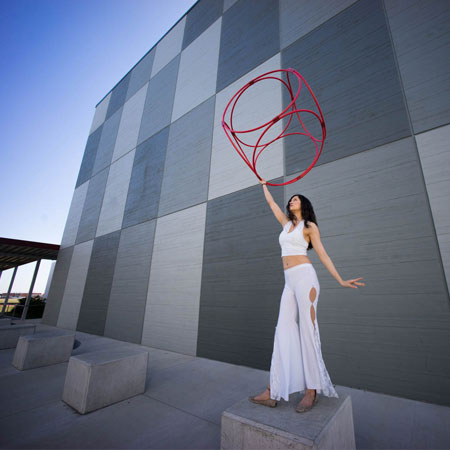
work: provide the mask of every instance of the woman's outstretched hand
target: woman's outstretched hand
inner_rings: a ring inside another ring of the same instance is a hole
[[[364,279],[362,277],[345,281],[344,280],[339,284],[344,287],[358,288],[358,287],[354,285],[365,286],[365,283],[361,282],[358,282],[358,280]]]

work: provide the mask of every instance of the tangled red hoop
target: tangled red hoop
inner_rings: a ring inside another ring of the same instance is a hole
[[[312,168],[319,158],[323,148],[326,136],[326,129],[323,115],[318,102],[311,88],[301,74],[294,69],[289,68],[270,71],[257,77],[250,81],[237,91],[228,103],[224,111],[222,119],[222,126],[228,138],[235,149],[244,161],[260,180],[261,178],[256,169],[256,163],[261,153],[270,145],[274,142],[285,137],[295,135],[301,135],[309,137],[313,143],[316,149],[315,158],[308,168],[299,175],[289,181],[282,183],[273,183],[267,182],[267,185],[280,186],[292,183],[304,177]],[[270,79],[280,81],[284,87],[288,90],[291,100],[288,106],[278,115],[269,121],[257,127],[247,130],[236,130],[233,126],[233,115],[237,102],[245,91],[258,82]],[[318,113],[308,109],[299,109],[296,104],[302,88],[302,82],[306,86],[312,97],[318,109]],[[320,139],[315,137],[308,131],[301,118],[300,113],[310,114],[318,120],[321,126],[322,136]],[[289,118],[281,133],[276,137],[268,142],[262,143],[263,138],[272,126],[285,117]],[[262,133],[255,144],[247,144],[239,135],[251,133],[262,129]],[[296,116],[304,131],[305,132],[287,132],[292,120]],[[290,78],[290,73],[297,77],[299,86],[296,95],[294,96]],[[252,162],[250,162],[241,146],[253,148]],[[277,72],[281,72],[286,74],[286,81],[279,77],[272,75]],[[229,109],[229,125],[226,121],[226,116]]]

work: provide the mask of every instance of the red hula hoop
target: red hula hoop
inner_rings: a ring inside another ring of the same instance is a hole
[[[274,142],[285,137],[295,135],[300,135],[309,137],[314,145],[316,150],[314,159],[308,168],[295,178],[283,183],[273,183],[267,182],[267,185],[276,186],[286,185],[297,181],[305,176],[314,166],[321,154],[326,137],[326,128],[324,118],[318,102],[311,88],[301,74],[294,69],[290,68],[270,71],[255,78],[247,83],[235,93],[228,103],[224,111],[222,119],[222,126],[227,137],[230,141],[233,147],[260,181],[262,178],[258,173],[256,169],[256,163],[261,153],[270,145]],[[291,100],[290,104],[279,114],[269,121],[257,127],[247,130],[238,130],[233,128],[233,115],[237,102],[245,91],[258,82],[269,79],[278,80],[288,90]],[[321,126],[322,135],[321,138],[315,137],[307,130],[300,116],[300,113],[310,114],[318,120]],[[303,84],[305,85],[312,97],[317,108],[318,112],[307,109],[301,109],[297,107],[296,102],[300,94]],[[278,136],[267,142],[263,143],[261,142],[266,134],[275,123],[288,117],[286,125]],[[263,130],[255,145],[247,143],[238,135],[243,135],[257,131]],[[305,132],[287,132],[293,118],[297,118],[304,131]],[[294,95],[289,74],[293,75],[297,78],[299,85],[295,97]],[[253,148],[252,162],[250,161],[243,150],[242,146]],[[278,72],[286,73],[286,81],[279,77],[271,75]],[[228,109],[229,123],[229,125],[226,120]]]

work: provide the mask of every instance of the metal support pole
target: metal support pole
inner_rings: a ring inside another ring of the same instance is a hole
[[[14,269],[10,283],[6,297],[3,305],[2,310],[0,315],[4,315],[9,298],[13,285],[17,271],[18,267],[17,265]]]
[[[22,314],[21,320],[25,320],[29,306],[29,305],[34,287],[41,260],[40,258],[39,260],[37,260],[35,269],[29,291]]]

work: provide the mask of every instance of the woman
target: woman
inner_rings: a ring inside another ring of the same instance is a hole
[[[297,405],[296,412],[304,412],[310,410],[317,401],[317,393],[330,397],[338,397],[324,364],[321,352],[319,328],[316,318],[317,306],[320,288],[315,270],[306,254],[309,249],[314,248],[321,261],[342,287],[355,288],[366,285],[360,281],[362,277],[345,281],[341,278],[321,242],[314,210],[309,200],[302,195],[293,195],[286,206],[286,216],[275,202],[266,185],[266,181],[263,179],[259,181],[263,186],[265,197],[275,216],[283,228],[279,240],[282,250],[282,257],[285,279],[285,285],[281,298],[279,314],[275,334],[270,373],[270,384],[262,394],[248,398],[254,403],[275,407],[280,397],[289,402],[289,393],[306,390],[304,397]]]

